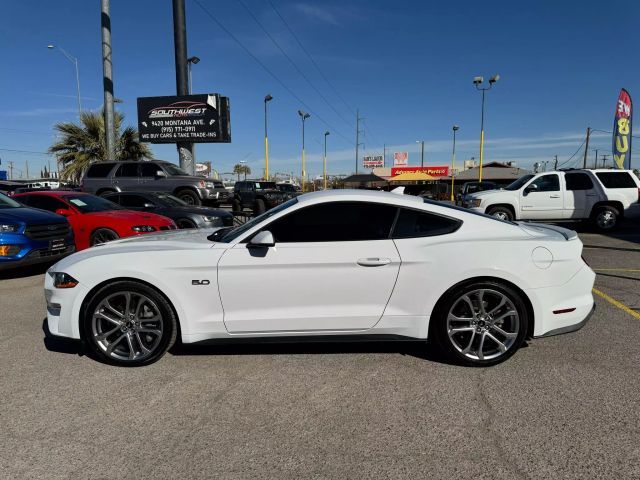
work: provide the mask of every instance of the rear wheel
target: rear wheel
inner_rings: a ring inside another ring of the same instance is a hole
[[[99,228],[92,233],[90,239],[90,246],[93,246],[115,240],[119,238],[119,235],[114,231],[110,229],[106,228]]]
[[[140,366],[152,363],[159,359],[175,342],[177,334],[177,321],[170,304],[159,292],[144,284],[131,281],[116,281],[100,289],[89,302],[84,316],[84,337],[89,347],[97,357],[110,363],[122,366]]]
[[[595,225],[598,229],[603,231],[607,231],[611,230],[615,228],[618,222],[619,213],[617,209],[611,206],[604,206],[596,209],[593,216],[593,220]]]
[[[487,212],[487,214],[492,216],[501,220],[509,221],[513,221],[513,214],[509,208],[503,207],[491,207]]]
[[[199,206],[202,203],[198,195],[194,191],[190,190],[181,190],[177,192],[177,196],[189,205]]]
[[[432,330],[438,346],[446,355],[457,363],[472,366],[490,366],[501,362],[512,356],[522,344],[526,335],[529,319],[524,301],[518,293],[508,286],[495,282],[475,282],[460,287],[448,293],[439,306],[433,318]]]

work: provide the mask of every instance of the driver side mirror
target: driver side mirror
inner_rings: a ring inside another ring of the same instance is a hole
[[[155,176],[157,178],[166,178],[167,176],[165,172],[161,170],[157,170]]]
[[[534,192],[538,190],[538,185],[536,184],[530,184],[524,189],[523,194],[525,196],[532,192]]]
[[[60,208],[55,211],[56,214],[61,215],[65,217],[69,217],[69,216],[73,215],[73,212],[69,209],[64,208]]]
[[[275,246],[275,241],[273,236],[271,232],[266,230],[258,233],[249,241],[248,246],[250,248],[266,248]]]

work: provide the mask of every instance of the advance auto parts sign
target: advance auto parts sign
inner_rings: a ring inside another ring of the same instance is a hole
[[[182,142],[205,143],[227,143],[231,142],[230,129],[229,102],[228,97],[223,97],[217,94],[202,94],[198,95],[150,97],[142,97],[137,99],[138,120],[138,129],[141,142],[158,143],[175,143]]]

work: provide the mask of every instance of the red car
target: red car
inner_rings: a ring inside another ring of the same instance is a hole
[[[138,212],[124,209],[118,205],[103,198],[81,192],[48,190],[14,195],[14,199],[28,206],[56,213],[67,217],[74,233],[76,250],[82,250],[94,245],[120,238],[163,230],[175,230],[176,226],[173,220],[163,216],[150,213]]]

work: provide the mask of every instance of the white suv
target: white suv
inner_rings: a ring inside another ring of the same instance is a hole
[[[584,169],[565,170],[525,175],[501,190],[485,191],[468,195],[462,206],[506,220],[565,221],[592,220],[601,230],[608,230],[615,227],[620,216],[634,212],[640,212],[640,180],[632,171],[603,169],[588,170]]]

